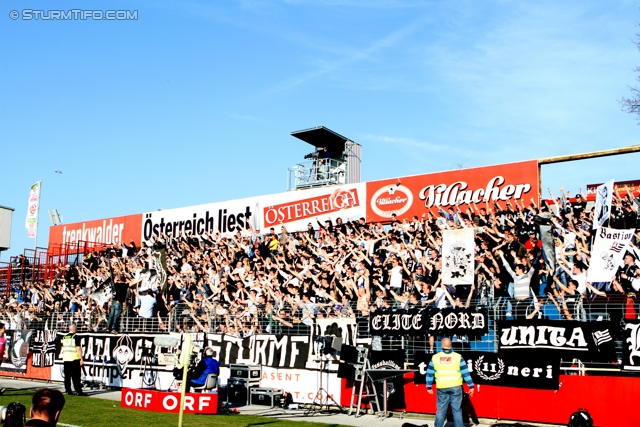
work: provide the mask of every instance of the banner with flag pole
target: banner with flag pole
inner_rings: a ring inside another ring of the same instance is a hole
[[[38,182],[31,186],[29,197],[27,213],[26,219],[25,226],[27,230],[29,238],[34,238],[34,247],[37,242],[38,222],[40,200],[41,186],[41,179]]]

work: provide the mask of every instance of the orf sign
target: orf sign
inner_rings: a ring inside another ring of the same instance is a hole
[[[367,202],[367,222],[390,221],[393,214],[400,218],[409,218],[415,215],[419,217],[428,211],[434,212],[440,208],[447,209],[459,203],[464,211],[466,205],[477,204],[479,208],[485,207],[485,200],[492,206],[494,202],[499,202],[503,208],[506,201],[537,199],[539,194],[538,167],[537,160],[522,162],[412,176],[367,182],[366,186]]]
[[[121,406],[127,408],[152,411],[157,412],[179,412],[180,400],[180,393],[162,392],[138,389],[123,388],[121,395]],[[217,414],[218,399],[218,395],[215,393],[208,394],[189,393],[185,394],[184,413],[213,414]]]

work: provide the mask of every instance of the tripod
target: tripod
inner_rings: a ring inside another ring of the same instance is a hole
[[[152,389],[158,390],[159,388],[156,383],[159,381],[157,368],[154,369],[153,356],[148,349],[143,349],[143,354],[141,358],[140,384],[139,388],[146,388],[148,387]]]
[[[323,358],[320,358],[315,360],[316,363],[320,363],[321,368],[319,372],[319,387],[311,404],[307,409],[304,414],[304,416],[314,415],[316,413],[321,411],[323,406],[329,407],[328,402],[331,401],[335,405],[336,405],[340,412],[345,413],[344,409],[337,403],[329,393],[323,386],[323,374],[327,368],[328,360]],[[323,396],[324,392],[325,401],[324,406],[322,402]]]

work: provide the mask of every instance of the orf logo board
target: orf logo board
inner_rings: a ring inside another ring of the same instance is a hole
[[[180,393],[162,392],[147,390],[124,388],[121,394],[121,407],[158,412],[179,412],[181,398]],[[216,393],[187,393],[185,396],[184,409],[184,413],[217,414],[218,396]]]
[[[394,213],[398,217],[420,216],[425,212],[443,208],[454,207],[457,202],[467,206],[474,202],[482,207],[485,200],[490,203],[511,201],[532,198],[537,199],[539,194],[538,167],[536,160],[522,162],[412,176],[369,182],[367,184],[367,221],[389,221]]]

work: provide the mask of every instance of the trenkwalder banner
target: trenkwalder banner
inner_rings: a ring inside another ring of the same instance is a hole
[[[370,314],[370,335],[375,336],[422,336],[426,334],[447,336],[456,335],[478,336],[488,333],[488,318],[486,310],[477,311],[465,308],[457,309],[414,309],[406,310],[380,309]]]
[[[460,353],[465,361],[475,384],[537,389],[557,390],[559,387],[560,357],[544,356],[533,349],[517,352],[498,353],[465,351]],[[428,366],[433,354],[425,352],[415,352],[413,369],[417,371],[414,375],[414,384],[426,384],[426,374]]]
[[[590,322],[581,322],[561,320],[532,320],[498,321],[499,352],[504,354],[504,352],[520,350],[537,350],[538,354],[548,353],[568,358],[576,358],[582,361],[592,361],[609,362],[615,360],[615,345],[612,332],[614,324],[608,321]]]

